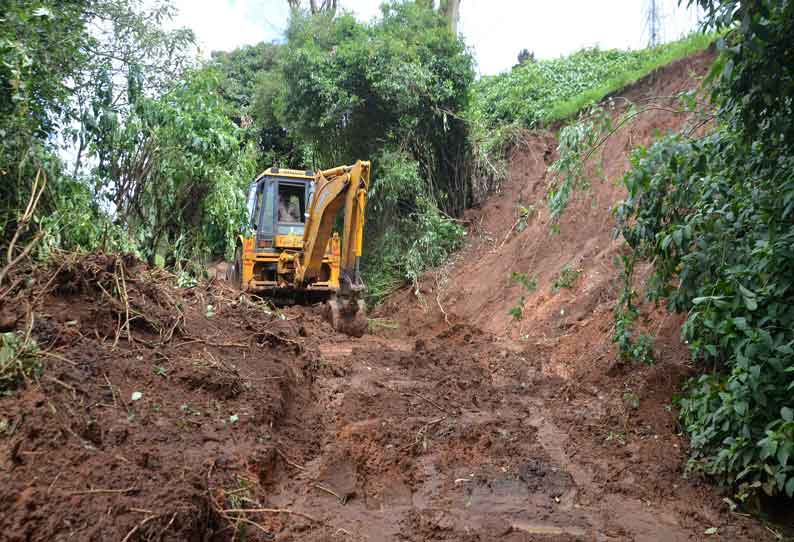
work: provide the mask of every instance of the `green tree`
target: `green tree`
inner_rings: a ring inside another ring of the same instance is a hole
[[[246,140],[254,141],[258,147],[258,164],[261,169],[272,166],[299,168],[305,165],[304,149],[301,141],[290,134],[279,119],[279,103],[284,85],[282,70],[283,45],[272,43],[262,43],[243,47],[230,52],[213,52],[209,68],[221,74],[219,92],[229,105],[229,114],[233,121],[245,131]]]
[[[462,41],[450,31],[443,16],[421,4],[392,2],[382,5],[382,19],[366,24],[358,22],[352,15],[343,14],[331,19],[294,13],[288,30],[283,72],[285,86],[281,99],[281,117],[287,129],[304,139],[313,152],[313,166],[350,162],[360,158],[373,158],[374,169],[366,236],[368,248],[364,269],[377,274],[381,265],[404,277],[413,277],[438,259],[429,257],[422,263],[421,253],[409,264],[398,256],[438,234],[440,246],[452,246],[440,240],[448,234],[459,240],[461,229],[440,227],[446,215],[457,216],[472,202],[469,171],[470,155],[467,126],[459,117],[467,105],[468,91],[474,77],[472,58]],[[439,227],[435,234],[426,229]]]

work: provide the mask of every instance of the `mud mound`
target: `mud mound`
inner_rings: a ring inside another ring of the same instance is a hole
[[[97,305],[107,305],[108,315],[119,323],[120,331],[129,336],[131,327],[156,333],[162,341],[169,341],[174,335],[183,333],[183,316],[179,300],[172,295],[174,291],[173,277],[162,269],[150,269],[131,254],[121,255],[55,253],[48,270],[54,273],[50,280],[55,293],[61,297],[83,296],[94,299]]]
[[[11,328],[37,342],[42,375],[29,381],[28,386],[0,399],[0,504],[6,512],[0,518],[2,540],[232,540],[246,522],[227,510],[250,506],[258,496],[257,489],[276,469],[287,468],[276,433],[292,409],[306,403],[317,355],[312,337],[307,337],[305,324],[320,321],[312,308],[284,312],[264,303],[253,302],[222,283],[209,282],[187,289],[176,288],[174,277],[161,269],[152,269],[129,256],[59,254],[47,267],[20,270],[28,286],[16,288],[4,301],[0,313],[14,315]]]

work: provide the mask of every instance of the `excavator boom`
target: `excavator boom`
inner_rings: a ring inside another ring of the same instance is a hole
[[[310,206],[303,241],[304,250],[301,262],[296,269],[295,279],[297,287],[304,287],[319,275],[326,247],[331,237],[332,229],[340,208],[344,209],[342,240],[339,265],[340,271],[338,292],[329,301],[329,318],[336,329],[358,337],[365,332],[364,302],[359,298],[364,289],[359,270],[359,259],[362,253],[364,214],[370,175],[370,162],[358,161],[354,166],[342,166],[317,173],[314,194]]]
[[[325,248],[331,238],[332,229],[340,208],[344,208],[344,220],[340,258],[340,290],[361,288],[358,264],[362,251],[364,213],[369,182],[370,162],[358,161],[354,166],[342,166],[317,173],[316,178],[314,195],[312,199],[304,232],[302,265],[296,274],[296,284],[302,286],[316,278],[320,271]]]

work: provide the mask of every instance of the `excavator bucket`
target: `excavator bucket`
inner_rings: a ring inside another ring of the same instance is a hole
[[[328,302],[327,317],[332,326],[337,331],[355,337],[359,337],[363,336],[367,329],[368,325],[364,301],[356,298],[347,298],[340,296],[333,296]]]

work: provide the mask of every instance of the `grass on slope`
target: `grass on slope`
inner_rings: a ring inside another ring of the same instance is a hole
[[[485,127],[492,128],[506,124],[516,124],[530,128],[546,125],[571,117],[581,110],[600,101],[606,96],[631,84],[657,69],[674,61],[705,49],[716,39],[715,34],[697,34],[654,48],[632,51],[589,49],[580,50],[567,57],[525,63],[505,73],[481,78],[475,85],[469,110],[470,119]]]

